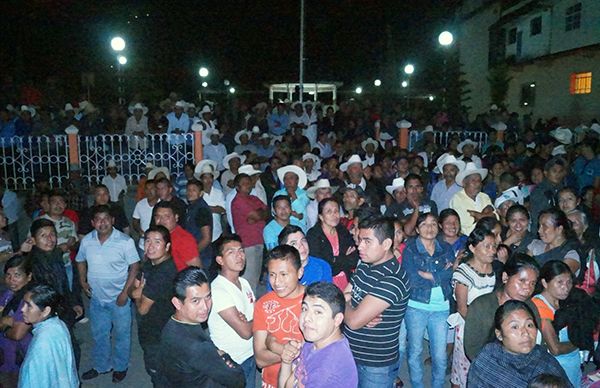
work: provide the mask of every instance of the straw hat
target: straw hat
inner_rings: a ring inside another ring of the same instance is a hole
[[[456,178],[456,183],[461,186],[463,185],[463,181],[467,176],[475,174],[479,174],[482,180],[486,178],[488,173],[488,170],[484,168],[478,168],[474,162],[468,162],[463,170],[459,171]]]
[[[320,189],[330,189],[332,194],[337,190],[337,187],[333,186],[331,186],[330,181],[327,179],[320,179],[316,181],[314,185],[306,190],[307,194],[307,195],[310,199],[314,199],[315,197],[316,192]]]
[[[246,155],[239,155],[238,153],[234,152],[225,156],[223,160],[223,165],[227,170],[231,170],[229,164],[232,159],[237,158],[240,160],[240,164],[244,163],[246,159]]]
[[[277,174],[280,181],[283,182],[285,175],[289,172],[293,173],[297,175],[299,180],[298,183],[298,187],[302,189],[307,185],[307,178],[306,174],[303,169],[295,165],[286,165],[288,166],[281,167],[277,170]]]
[[[353,154],[348,160],[340,165],[340,169],[342,172],[346,172],[348,168],[351,164],[360,163],[363,169],[367,166],[367,161],[363,161],[358,154]]]
[[[386,186],[386,190],[390,195],[394,196],[394,192],[398,189],[400,189],[400,188],[404,190],[404,186],[405,182],[403,178],[402,177],[398,177],[393,180],[392,185],[388,185]]]
[[[209,173],[213,175],[213,179],[217,179],[219,175],[219,171],[217,169],[217,164],[214,160],[205,159],[198,162],[195,168],[194,174],[194,178],[200,180],[201,176],[206,173]]]
[[[468,145],[470,145],[474,147],[475,149],[478,145],[478,143],[470,139],[466,139],[458,144],[457,149],[458,152],[463,153],[463,148]]]

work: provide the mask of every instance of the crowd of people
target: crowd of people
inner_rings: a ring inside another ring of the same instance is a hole
[[[600,365],[597,341],[600,307],[596,294],[600,271],[598,252],[600,213],[600,125],[595,121],[571,130],[553,120],[535,123],[494,106],[475,120],[479,130],[488,133],[485,142],[474,141],[467,135],[435,136],[454,129],[442,113],[421,130],[410,151],[397,144],[400,108],[351,101],[325,107],[312,101],[261,103],[232,115],[211,102],[194,105],[172,97],[151,112],[140,102],[132,103],[124,128],[131,148],[144,147],[148,133],[180,134],[202,130],[204,160],[184,166],[181,175],[151,164],[135,187],[128,186],[114,163],[107,164],[106,178],[86,191],[69,185],[55,190],[40,178],[21,213],[17,195],[2,187],[1,245],[6,291],[0,297],[3,359],[0,371],[22,387],[77,387],[79,383],[111,372],[115,384],[127,378],[135,318],[146,371],[156,387],[254,387],[259,380],[263,387],[400,387],[443,387],[449,380],[453,387],[580,387],[583,380],[581,366],[589,361]],[[108,131],[91,102],[64,106],[60,126],[76,126],[86,135]],[[1,138],[36,134],[33,107],[2,108]],[[79,372],[80,350],[74,326],[89,323],[93,339],[91,369]],[[28,236],[21,236],[16,225],[19,213],[32,218]],[[133,188],[136,198],[135,209],[126,212],[123,199]],[[399,371],[408,367],[410,382],[402,382]]]

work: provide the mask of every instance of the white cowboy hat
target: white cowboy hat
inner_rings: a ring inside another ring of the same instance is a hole
[[[312,159],[315,164],[316,164],[319,162],[319,158],[314,154],[310,153],[305,153],[302,157],[302,161],[304,161],[308,159]]]
[[[494,124],[491,127],[498,131],[505,131],[507,129],[507,125],[503,122],[498,122]]]
[[[303,106],[301,102],[297,101],[295,101],[295,102],[291,104],[291,108],[293,109],[297,108],[295,107],[299,105],[302,106]]]
[[[189,103],[187,106],[188,111],[190,109],[196,109],[196,105],[193,103]]]
[[[256,132],[256,134],[260,133],[260,129],[257,125],[253,126],[251,130],[251,134],[255,134]]]
[[[394,139],[390,134],[386,132],[382,132],[381,134],[380,132],[380,139],[379,141],[382,147],[384,148],[387,141],[392,141],[394,146],[396,143]]]
[[[392,185],[388,185],[386,186],[386,190],[390,195],[394,196],[394,193],[396,190],[401,188],[404,189],[405,180],[401,177],[398,177],[393,180]]]
[[[333,186],[331,186],[330,181],[327,179],[320,179],[316,181],[314,185],[306,190],[307,194],[307,195],[310,199],[314,199],[315,197],[316,192],[320,189],[324,189],[326,188],[330,189],[332,194],[337,190],[337,187]]]
[[[498,110],[498,106],[495,104],[491,104],[490,109],[491,110],[496,111],[494,110]]]
[[[180,100],[175,103],[175,107],[181,108],[185,110],[186,109],[188,105],[185,101],[181,100]]]
[[[240,164],[244,163],[246,159],[246,155],[239,155],[238,153],[234,152],[225,156],[223,160],[223,165],[227,170],[231,170],[229,164],[232,159],[236,158],[240,159]]]
[[[64,109],[65,113],[67,111],[75,111],[75,110],[72,104],[70,103],[66,103]]]
[[[598,134],[600,134],[600,124],[596,123],[593,123],[590,127],[590,129]]]
[[[23,105],[22,105],[20,109],[20,112],[24,112],[26,111],[30,113],[31,117],[33,117],[36,115],[36,111],[34,107],[33,106]]]
[[[459,143],[457,147],[458,152],[463,153],[463,150],[464,146],[469,145],[473,146],[475,149],[478,145],[478,143],[470,139],[465,139],[465,140]]]
[[[211,136],[216,135],[220,137],[221,137],[221,134],[219,130],[215,128],[214,129],[210,129],[206,131],[206,136],[210,138]]]
[[[366,146],[371,143],[376,151],[379,146],[379,143],[375,140],[370,137],[368,138],[362,142],[361,143],[361,147],[366,153]]]
[[[566,145],[571,144],[572,139],[573,135],[570,129],[566,128],[559,127],[549,133],[555,139],[561,143]]]
[[[465,168],[460,171],[457,175],[456,179],[456,183],[461,186],[462,186],[464,178],[470,175],[476,174],[480,175],[482,180],[486,179],[488,172],[488,170],[484,168],[478,168],[476,164],[472,162],[467,162]]]
[[[110,159],[107,165],[107,168],[116,168],[117,166],[116,167],[116,163],[115,161],[111,159],[111,161]]]
[[[271,139],[271,135],[270,134],[265,132],[266,133],[264,133],[258,138],[261,139],[269,139],[269,140]]]
[[[561,145],[554,147],[551,153],[552,156],[563,155],[567,154],[567,152],[564,145],[561,144]]]
[[[251,135],[251,134],[249,131],[245,130],[240,130],[242,131],[238,131],[234,137],[234,139],[237,144],[241,144],[241,140],[240,139],[242,135],[246,135],[248,138],[249,139]]]
[[[515,186],[506,190],[496,199],[493,206],[497,209],[506,201],[510,200],[523,206],[524,200],[523,195],[519,186]]]
[[[146,163],[144,168],[147,170],[152,170],[154,168],[154,164],[152,162],[148,162]]]
[[[169,181],[170,179],[170,172],[168,168],[166,167],[154,167],[148,174],[148,179],[151,180],[155,178],[157,174],[162,172],[166,177]]]
[[[194,174],[194,178],[199,180],[203,174],[208,173],[212,174],[214,179],[217,179],[219,175],[219,171],[217,169],[217,163],[214,161],[209,159],[205,159],[198,162],[195,168]]]
[[[241,165],[238,170],[238,174],[246,174],[250,176],[251,176],[262,173],[262,171],[256,169],[250,164],[244,164],[246,165]]]
[[[206,113],[212,113],[211,109],[208,105],[204,105],[198,114],[201,116]]]
[[[367,161],[363,161],[358,154],[353,154],[348,160],[340,165],[340,169],[342,172],[346,172],[348,168],[351,164],[360,163],[363,169],[367,166]]]
[[[427,133],[433,133],[434,131],[434,129],[432,125],[427,125],[423,131],[422,130],[422,134]]]
[[[396,122],[396,127],[399,128],[410,128],[412,127],[412,123],[406,120],[400,120]]]
[[[139,102],[132,106],[129,106],[128,111],[129,109],[130,114],[134,114],[132,113],[136,110],[142,110],[144,115],[148,113],[148,108]]]
[[[280,142],[281,143],[283,139],[283,136],[281,135],[271,136],[271,145],[275,145],[276,142]]]
[[[458,168],[459,172],[465,168],[465,162],[461,160],[457,160],[455,156],[451,154],[445,153],[437,159],[436,166],[436,167],[439,172],[439,173],[443,173],[443,167],[448,164],[452,164]]]
[[[296,174],[298,177],[298,187],[302,189],[307,185],[307,178],[306,174],[303,169],[295,165],[286,165],[288,166],[281,167],[277,170],[277,174],[280,181],[283,182],[285,175],[289,172]]]

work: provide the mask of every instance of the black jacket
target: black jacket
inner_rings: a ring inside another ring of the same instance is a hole
[[[347,250],[355,245],[354,241],[348,230],[341,224],[337,225],[336,230],[338,234],[339,244],[339,256],[334,256],[332,247],[324,233],[320,221],[308,231],[306,236],[309,245],[310,255],[314,257],[320,258],[328,262],[332,268],[332,273],[334,277],[341,271],[345,272],[349,280],[352,269],[356,267],[358,260],[358,251],[356,250],[349,255],[346,255]]]

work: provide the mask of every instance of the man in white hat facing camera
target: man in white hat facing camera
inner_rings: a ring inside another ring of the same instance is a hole
[[[147,139],[145,138],[149,133],[147,113],[149,109],[139,102],[134,105],[129,107],[129,110],[132,115],[128,119],[126,123],[125,134],[129,136],[128,144],[131,149],[136,149],[140,148],[143,149],[147,148]]]
[[[495,211],[489,196],[482,192],[483,182],[489,170],[482,168],[478,168],[473,162],[469,162],[462,171],[459,172],[456,178],[456,182],[464,188],[457,192],[450,201],[449,207],[455,210],[459,214],[462,234],[469,235],[474,228],[476,223],[482,218],[491,216],[496,217]]]
[[[454,155],[446,153],[439,157],[437,161],[437,168],[442,175],[443,179],[439,180],[433,187],[430,198],[436,203],[439,213],[449,207],[449,203],[451,199],[461,188],[456,182],[456,176],[461,170],[465,168],[465,164],[462,160],[457,160]]]

